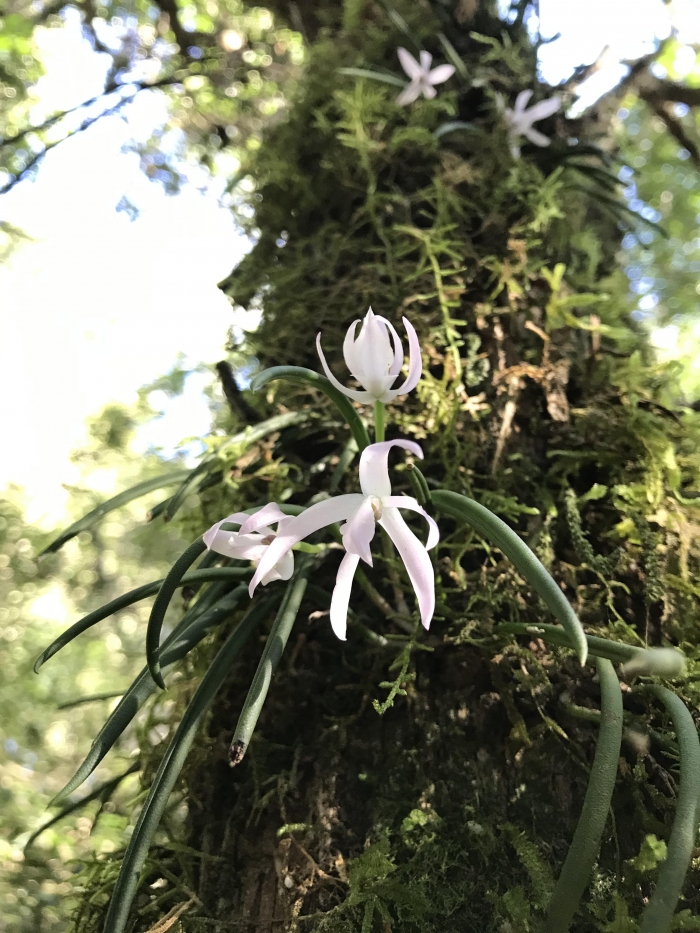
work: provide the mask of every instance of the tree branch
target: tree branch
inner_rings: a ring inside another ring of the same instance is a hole
[[[0,150],[19,142],[32,133],[40,133],[48,129],[67,116],[92,105],[103,99],[121,88],[135,88],[136,92],[130,97],[124,98],[123,102],[127,102],[134,99],[137,93],[143,90],[156,89],[176,83],[180,83],[181,79],[171,75],[152,82],[143,81],[126,84],[116,87],[108,87],[100,94],[82,102],[74,107],[56,113],[49,117],[41,124],[29,126],[12,136],[0,140]],[[52,148],[58,143],[53,143]],[[109,113],[105,111],[103,115]]]
[[[649,100],[643,92],[639,96],[647,102],[654,112],[664,123],[671,134],[679,143],[684,148],[689,152],[694,163],[700,167],[700,151],[694,141],[690,139],[681,123],[667,108],[664,104],[657,100]]]
[[[228,361],[223,360],[217,363],[215,367],[220,380],[225,397],[233,413],[245,423],[258,423],[261,419],[260,414],[248,403],[236,382],[232,368]]]
[[[683,103],[690,107],[700,106],[700,87],[692,87],[681,85],[667,81],[658,81],[653,88],[646,88],[640,91],[640,96],[645,100],[651,104],[655,103],[670,102]]]

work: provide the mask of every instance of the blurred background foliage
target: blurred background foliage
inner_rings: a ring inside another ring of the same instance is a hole
[[[0,169],[0,190],[7,191],[39,170],[44,153],[106,114],[125,108],[136,93],[160,94],[167,103],[168,117],[138,149],[144,173],[175,194],[191,160],[225,176],[241,220],[252,240],[258,236],[253,212],[260,196],[246,168],[261,145],[264,129],[282,121],[298,90],[311,29],[321,28],[306,4],[264,8],[236,2],[43,3],[5,2],[0,27]],[[74,703],[128,683],[142,664],[142,636],[147,607],[135,606],[77,640],[36,677],[30,669],[37,654],[66,624],[131,587],[160,577],[191,535],[177,523],[163,530],[143,522],[148,509],[163,498],[158,492],[119,511],[93,531],[79,535],[59,554],[33,559],[52,536],[24,524],[22,492],[9,489],[0,507],[0,718],[3,744],[0,771],[2,881],[0,898],[6,905],[0,928],[51,931],[64,927],[73,883],[80,885],[80,862],[118,847],[139,793],[137,781],[127,778],[114,798],[101,809],[99,803],[47,830],[23,858],[21,848],[28,835],[46,821],[45,805],[75,769],[113,701],[107,698]],[[629,280],[632,316],[655,334],[662,358],[677,360],[677,372],[665,404],[694,403],[700,395],[698,300],[700,292],[699,182],[700,110],[681,101],[653,101],[653,84],[639,84],[612,98],[621,160],[615,165],[630,209],[663,228],[628,223],[618,258]],[[129,451],[131,432],[151,418],[146,391],[133,411],[114,405],[93,418],[88,446],[76,452],[85,482],[71,491],[71,516],[75,519],[115,491],[173,468],[156,453],[138,457]],[[104,94],[69,113],[48,113],[37,122],[32,91],[43,70],[36,30],[58,29],[76,10],[91,44],[106,60]],[[139,728],[81,793],[89,793],[104,779],[125,771],[140,744],[159,741],[167,731],[167,699],[143,715]],[[695,50],[669,39],[651,66],[653,78],[692,89],[700,89],[700,58]],[[213,428],[222,436],[232,423],[219,388],[212,388]],[[24,234],[4,223],[0,227],[0,256],[5,257]],[[246,347],[232,345],[230,359],[241,373],[255,365]],[[154,388],[174,394],[181,390],[183,375],[175,370]],[[346,97],[346,112],[352,116],[353,101]],[[362,4],[345,4],[350,13]]]

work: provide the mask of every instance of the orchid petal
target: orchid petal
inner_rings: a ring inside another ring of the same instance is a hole
[[[317,348],[322,365],[326,376],[335,388],[342,392],[346,396],[362,404],[368,404],[374,402],[374,397],[368,392],[349,389],[343,386],[332,373],[326,362],[321,346],[321,334],[319,333],[317,337]]]
[[[389,330],[393,341],[394,351],[394,357],[393,362],[389,371],[389,375],[396,376],[400,373],[401,368],[403,364],[404,355],[402,342],[396,330],[391,322],[385,318],[377,316],[378,320],[384,323]]]
[[[362,491],[365,496],[374,496],[382,498],[391,495],[391,485],[388,472],[388,457],[390,449],[395,446],[400,447],[411,452],[420,459],[423,459],[423,454],[419,445],[412,441],[399,439],[371,444],[361,454],[359,469],[360,483]]]
[[[432,60],[432,54],[425,50],[420,50],[420,63],[421,71],[424,73],[429,71]]]
[[[523,113],[533,93],[533,89],[525,89],[518,94],[514,106],[514,112],[517,116]]]
[[[218,548],[212,546],[217,536],[222,525],[226,523],[233,523],[241,525],[250,518],[249,514],[242,512],[233,513],[215,524],[204,533],[202,537],[208,549],[221,553]],[[226,532],[223,534],[229,536],[232,532]]]
[[[357,318],[350,326],[347,331],[344,339],[343,348],[343,354],[345,362],[350,372],[354,372],[356,368],[357,362],[355,347],[356,334],[357,325],[362,322]]]
[[[414,80],[420,77],[421,73],[421,67],[418,62],[408,50],[402,47],[398,47],[397,52],[402,68],[410,79]]]
[[[246,534],[257,531],[265,526],[281,521],[288,517],[281,510],[275,502],[270,502],[261,509],[252,515],[248,516],[241,526],[239,534]]]
[[[381,318],[376,317],[370,307],[365,317],[360,333],[353,346],[352,357],[355,365],[352,369],[352,374],[375,399],[379,398],[393,381],[392,377],[387,386],[387,380],[395,353],[386,325]]]
[[[550,145],[551,141],[548,137],[531,127],[523,128],[523,135],[525,136],[534,144],[541,147],[546,147]]]
[[[251,596],[260,581],[282,558],[293,546],[304,538],[324,527],[335,522],[346,521],[351,518],[363,502],[364,497],[359,494],[349,494],[335,497],[321,501],[311,506],[294,518],[281,529],[261,560],[249,586],[249,592]]]
[[[271,582],[278,580],[286,581],[290,579],[294,570],[294,556],[292,551],[288,551],[280,560],[265,576],[260,582],[264,586]]]
[[[399,396],[407,393],[413,390],[421,378],[422,372],[422,362],[420,342],[413,326],[407,318],[403,316],[402,320],[408,336],[409,352],[409,371],[406,379],[403,385],[395,389],[389,390],[381,399],[382,402],[388,402]]]
[[[376,530],[376,522],[371,497],[367,497],[352,517],[341,529],[344,547],[348,553],[356,554],[370,566],[372,566],[372,558],[370,546]]]
[[[435,584],[433,567],[426,549],[406,524],[398,509],[388,508],[383,511],[379,524],[386,530],[396,547],[403,561],[416,594],[423,626],[428,629],[434,612],[435,604]]]
[[[360,559],[358,555],[351,553],[346,553],[341,561],[336,578],[336,583],[332,595],[330,611],[330,620],[333,631],[339,639],[346,640],[347,616],[350,596],[353,579]]]
[[[400,93],[396,99],[396,104],[400,106],[406,106],[416,101],[421,92],[421,86],[419,81],[415,80],[408,84],[406,88]]]
[[[424,517],[429,526],[428,540],[425,546],[426,550],[430,550],[436,546],[439,541],[440,534],[438,526],[432,517],[423,509],[415,498],[406,496],[390,496],[382,498],[382,506],[405,509],[415,512]]]
[[[535,104],[526,112],[530,123],[536,122],[551,116],[559,110],[561,106],[561,99],[556,96],[542,101]]]
[[[426,99],[431,99],[436,98],[437,92],[430,82],[426,79],[421,81],[420,90]]]
[[[442,83],[448,80],[455,73],[455,67],[450,64],[443,64],[431,70],[428,76],[429,82],[433,85]]]

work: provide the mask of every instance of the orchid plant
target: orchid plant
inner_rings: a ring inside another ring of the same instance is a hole
[[[256,628],[272,618],[265,646],[233,734],[229,763],[236,766],[244,757],[281,656],[300,611],[311,572],[339,549],[343,552],[337,571],[328,613],[335,636],[346,641],[352,585],[361,561],[373,566],[372,548],[378,524],[396,548],[417,600],[413,622],[404,613],[402,651],[407,659],[420,636],[420,623],[427,630],[436,610],[436,577],[431,555],[441,537],[433,512],[470,527],[504,554],[561,624],[502,623],[497,630],[501,636],[526,635],[574,650],[583,665],[589,654],[595,658],[601,689],[601,728],[582,816],[550,903],[547,929],[554,933],[566,932],[593,870],[612,797],[622,737],[622,693],[612,662],[622,663],[621,675],[629,677],[678,677],[684,668],[684,656],[674,649],[633,647],[585,634],[577,615],[558,585],[519,535],[495,514],[471,498],[428,481],[413,463],[407,472],[415,496],[393,494],[388,456],[395,447],[422,461],[424,451],[415,441],[403,438],[385,439],[385,406],[415,390],[423,371],[416,329],[403,317],[409,345],[408,373],[400,386],[394,387],[405,360],[400,337],[389,319],[368,310],[363,321],[355,320],[347,331],[343,349],[346,365],[362,389],[347,388],[332,374],[317,340],[324,376],[300,367],[278,367],[260,373],[252,382],[253,390],[274,379],[287,379],[321,391],[333,402],[353,433],[345,452],[360,451],[357,490],[296,505],[269,502],[251,510],[234,512],[214,524],[181,555],[164,580],[128,593],[75,623],[41,654],[36,669],[92,624],[155,592],[146,638],[147,666],[124,694],[94,742],[87,758],[54,802],[62,801],[91,774],[157,686],[165,687],[162,670],[181,658],[214,627],[237,613],[238,621],[206,671],[161,762],[126,851],[108,909],[104,933],[124,933],[147,853],[198,727],[241,650]],[[700,744],[692,717],[679,698],[661,685],[651,684],[646,688],[665,705],[679,737],[681,773],[676,820],[656,892],[650,899],[640,929],[643,933],[667,931],[693,849],[700,784]],[[161,644],[160,635],[165,613],[177,588],[208,586]],[[48,550],[53,550],[125,502],[159,486],[153,480],[106,503],[66,531]],[[241,444],[294,423],[295,413],[284,412],[240,435]],[[401,511],[417,514],[429,526],[425,544],[409,527]],[[375,438],[371,443],[365,424],[352,403],[374,406]],[[182,500],[202,472],[201,466],[187,476],[172,500]],[[338,524],[333,542],[310,544],[304,540]],[[259,584],[270,589],[261,598],[257,592]],[[387,614],[387,625],[395,623],[397,614]],[[104,784],[86,799],[106,792]],[[110,792],[134,767],[110,785]],[[367,637],[381,637],[364,627]],[[391,697],[400,692],[399,680]],[[197,570],[189,570],[201,556]]]

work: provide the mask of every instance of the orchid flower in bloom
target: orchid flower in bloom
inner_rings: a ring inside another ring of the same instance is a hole
[[[439,535],[438,526],[413,497],[392,496],[388,468],[388,456],[391,448],[397,446],[409,451],[422,460],[423,454],[419,445],[407,439],[370,444],[361,455],[359,470],[362,493],[342,495],[317,502],[282,527],[261,558],[249,588],[251,596],[259,582],[263,582],[272,569],[280,565],[296,543],[333,522],[343,522],[341,529],[345,553],[339,568],[331,601],[330,620],[334,632],[343,641],[346,637],[348,607],[353,578],[360,559],[372,566],[371,543],[378,523],[387,531],[404,563],[417,597],[422,624],[428,628],[434,612],[435,600],[434,574],[428,551],[438,543]],[[429,526],[428,542],[424,546],[406,524],[399,509],[417,512],[425,518]]]
[[[397,96],[396,103],[402,106],[412,103],[422,94],[426,99],[433,99],[436,95],[435,85],[445,82],[451,77],[455,70],[454,66],[447,64],[440,65],[431,70],[432,55],[426,51],[420,51],[420,63],[406,49],[401,47],[396,51],[404,71],[410,79],[410,84]]]
[[[385,318],[374,314],[370,307],[363,321],[359,336],[355,337],[359,319],[354,321],[348,330],[344,341],[343,352],[346,363],[351,373],[363,387],[365,391],[355,390],[344,387],[333,374],[328,366],[321,347],[321,333],[317,337],[317,348],[323,368],[328,379],[343,394],[360,403],[369,404],[378,401],[386,403],[400,395],[407,394],[416,386],[421,377],[422,367],[420,344],[415,330],[406,317],[402,318],[408,336],[409,348],[409,372],[402,386],[395,389],[390,388],[400,373],[404,357],[402,343],[393,325]]]
[[[520,92],[517,97],[513,109],[504,107],[503,99],[499,96],[499,106],[503,113],[508,129],[511,152],[514,158],[520,158],[520,149],[519,138],[524,135],[529,141],[538,146],[545,147],[550,145],[550,139],[533,128],[532,124],[553,115],[561,107],[561,99],[557,96],[541,101],[526,109],[533,92],[528,89]]]
[[[244,560],[250,560],[257,567],[278,533],[292,520],[292,516],[285,515],[275,503],[269,503],[253,515],[242,512],[233,513],[211,527],[203,536],[207,548],[228,557]],[[260,581],[263,585],[276,580],[290,580],[294,569],[294,557],[289,549],[281,558],[269,566]],[[225,523],[235,523],[241,526],[238,532],[225,531],[220,528]],[[277,533],[269,526],[276,522],[278,526]]]

